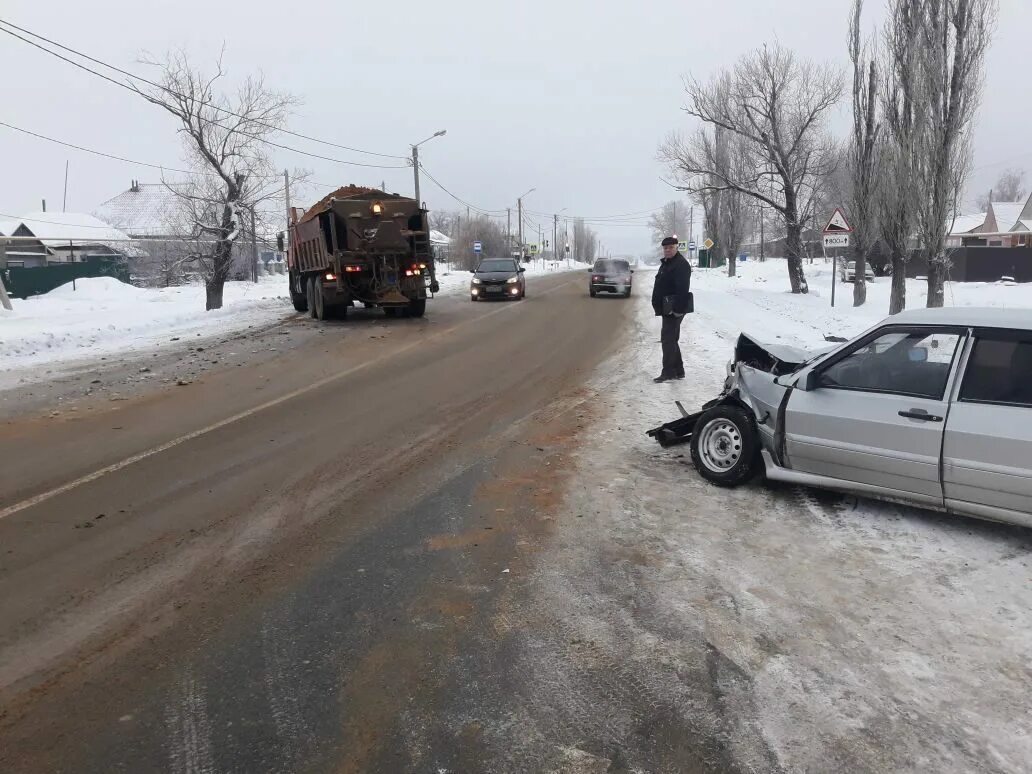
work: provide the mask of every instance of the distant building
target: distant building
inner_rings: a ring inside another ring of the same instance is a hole
[[[8,268],[26,268],[43,267],[56,264],[83,263],[92,258],[124,259],[140,257],[145,254],[127,234],[85,213],[47,212],[34,212],[26,215],[15,222],[7,222],[0,231],[6,239],[0,238],[3,245],[4,261]]]

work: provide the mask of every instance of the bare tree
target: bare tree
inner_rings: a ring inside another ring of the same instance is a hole
[[[878,230],[878,216],[874,193],[876,184],[877,148],[880,126],[877,95],[879,83],[876,59],[870,50],[870,44],[861,43],[860,28],[863,0],[854,0],[849,29],[849,54],[853,71],[852,105],[853,109],[853,131],[849,146],[849,164],[851,188],[849,200],[849,212],[853,229],[852,240],[852,253],[855,264],[853,299],[854,306],[862,306],[866,301],[867,293],[865,276],[868,256],[876,241]]]
[[[944,285],[951,264],[945,246],[964,181],[970,169],[972,127],[982,88],[984,59],[995,24],[997,0],[924,0],[918,34],[913,44],[919,49],[920,105],[925,114],[916,142],[916,175],[920,193],[917,212],[917,230],[921,246],[928,260],[928,307],[941,307],[944,303]]]
[[[161,61],[146,60],[162,71],[156,87],[133,86],[141,96],[170,113],[179,121],[188,162],[197,173],[185,183],[166,184],[181,204],[180,216],[194,250],[193,259],[201,268],[206,283],[206,310],[219,309],[223,303],[223,288],[232,268],[233,246],[252,212],[259,221],[267,214],[279,219],[277,211],[270,212],[269,203],[282,200],[281,179],[269,155],[268,139],[285,126],[289,110],[297,103],[293,97],[268,90],[261,76],[248,76],[232,98],[215,90],[225,75],[220,55],[213,74],[204,74],[190,63],[184,51],[171,52]]]
[[[978,207],[982,211],[988,211],[990,199],[1000,202],[1015,202],[1024,200],[1028,195],[1028,190],[1025,184],[1026,172],[1021,168],[1011,168],[1001,173],[995,184],[988,194],[980,196],[977,200]]]
[[[573,256],[576,261],[593,264],[597,250],[597,235],[591,227],[586,225],[582,218],[578,218],[574,220],[573,239]]]
[[[824,131],[828,115],[843,93],[843,75],[836,69],[798,60],[793,53],[774,43],[745,56],[731,70],[725,70],[705,85],[688,76],[684,82],[689,101],[685,111],[705,124],[718,127],[741,139],[742,164],[736,164],[730,176],[716,168],[714,148],[706,148],[707,135],[700,131],[686,139],[673,134],[661,146],[659,155],[670,167],[681,189],[697,195],[720,191],[733,191],[765,203],[784,220],[790,284],[794,293],[809,292],[802,264],[802,234],[808,209],[812,210],[818,182],[834,162],[835,144]]]
[[[906,308],[906,272],[911,253],[909,242],[915,227],[919,187],[916,177],[916,140],[926,116],[919,106],[923,98],[918,68],[918,52],[915,42],[921,23],[923,0],[890,0],[884,38],[887,66],[886,81],[881,100],[886,133],[878,151],[879,171],[876,193],[882,238],[889,252],[892,278],[889,313],[896,314]]]
[[[649,216],[648,224],[652,233],[653,241],[657,246],[665,238],[672,235],[677,235],[686,239],[688,235],[688,206],[682,200],[672,200]]]

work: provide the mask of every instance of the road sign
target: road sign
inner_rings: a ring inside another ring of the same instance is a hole
[[[715,244],[712,239],[708,238],[703,241],[703,246],[706,250],[710,250]]]
[[[688,243],[688,250],[691,251],[695,251],[697,248],[696,242],[693,240]]]
[[[482,241],[473,241],[473,251],[478,254],[482,252]]]
[[[539,252],[539,246],[536,244],[530,244],[529,246],[530,254],[533,255],[537,255]]]
[[[688,241],[678,241],[678,251],[683,252],[688,250]]]
[[[854,231],[846,220],[840,208],[836,208],[828,223],[822,233],[829,234],[848,233]]]
[[[825,233],[823,237],[823,243],[825,248],[842,248],[849,247],[850,243],[850,239],[849,232],[842,232],[838,233]]]

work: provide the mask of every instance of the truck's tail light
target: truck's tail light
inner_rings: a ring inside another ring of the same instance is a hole
[[[361,272],[362,268],[358,266],[345,266],[345,273],[350,273]]]
[[[325,276],[325,280],[328,281],[335,281],[336,279],[336,275],[332,273],[326,273]]]

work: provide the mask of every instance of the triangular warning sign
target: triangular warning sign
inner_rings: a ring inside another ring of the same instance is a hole
[[[830,233],[851,232],[852,229],[847,222],[840,208],[836,208],[834,213],[824,229],[824,233]]]

